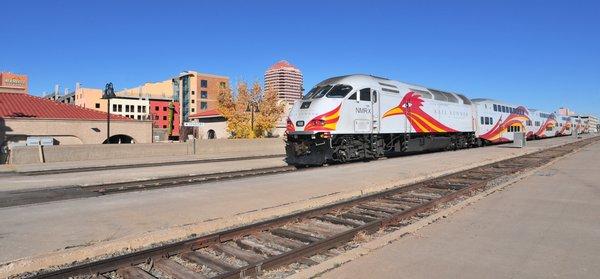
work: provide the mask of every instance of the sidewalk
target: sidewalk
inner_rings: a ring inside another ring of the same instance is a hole
[[[393,243],[324,274],[321,278],[597,278],[600,273],[600,163],[600,143],[596,143],[540,171],[529,177],[483,199],[472,205]]]

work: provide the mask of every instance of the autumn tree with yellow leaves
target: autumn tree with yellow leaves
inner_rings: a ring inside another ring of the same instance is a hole
[[[231,134],[233,138],[258,138],[266,136],[274,127],[281,117],[284,111],[285,105],[278,102],[277,92],[271,89],[264,92],[259,83],[255,81],[250,88],[244,80],[237,83],[237,94],[234,96],[233,92],[228,85],[220,91],[218,98],[218,108],[220,112],[227,120],[227,129]],[[252,127],[251,111],[252,105],[258,108],[258,111],[254,113],[254,130]]]

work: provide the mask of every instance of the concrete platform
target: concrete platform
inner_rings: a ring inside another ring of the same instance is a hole
[[[391,244],[323,274],[321,278],[598,278],[600,269],[600,143],[596,143],[541,170],[529,177],[485,198],[474,204]]]
[[[173,165],[168,163],[159,166],[143,167],[133,167],[118,169],[54,174],[36,175],[32,176],[20,175],[0,176],[0,192],[20,190],[46,189],[77,185],[82,186],[134,181],[181,176],[185,176],[247,170],[274,167],[287,166],[283,157],[276,157],[274,158],[250,159],[229,161],[201,162],[185,164],[177,164]]]
[[[297,172],[244,179],[150,191],[125,193],[107,196],[0,209],[0,262],[11,262],[0,267],[0,276],[47,266],[129,249],[135,249],[153,243],[183,238],[193,234],[199,235],[229,227],[282,215],[382,190],[532,152],[573,141],[572,136],[531,142],[527,148],[519,149],[498,146],[449,152],[432,153],[370,162],[311,169]]]

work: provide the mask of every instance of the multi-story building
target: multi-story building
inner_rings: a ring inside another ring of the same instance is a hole
[[[76,89],[75,94],[75,102],[74,104],[81,107],[88,108],[104,112],[108,111],[107,110],[107,101],[101,98],[103,93],[102,89],[80,87],[80,88]]]
[[[0,72],[0,92],[7,93],[21,93],[28,94],[28,79],[27,75],[21,75],[8,72]]]
[[[64,95],[61,95],[59,91],[59,85],[55,85],[55,88],[53,93],[47,94],[44,91],[43,98],[67,104],[75,104],[75,97],[76,93],[75,93],[80,87],[80,83],[76,83],[75,88],[77,88],[73,91],[69,91],[69,89],[65,87]]]
[[[180,109],[179,102],[175,102],[168,98],[151,98],[149,101],[149,106],[150,118],[153,122],[153,127],[159,129],[167,129],[167,135],[168,131],[172,124],[172,130],[170,136],[179,136],[180,125],[179,124],[179,114]],[[173,109],[173,115],[172,120],[169,118],[170,110]],[[171,108],[171,103],[173,103],[173,107]]]
[[[110,113],[124,116],[132,119],[139,120],[150,120],[149,113],[150,112],[149,105],[150,107],[149,99],[145,98],[125,97],[119,96],[110,100],[111,106]]]
[[[219,92],[229,84],[229,77],[211,74],[201,73],[194,71],[184,71],[177,76],[171,79],[163,81],[146,83],[140,86],[118,92],[117,96],[130,96],[134,95],[141,96],[146,96],[152,99],[171,99],[179,104],[176,122],[178,127],[184,122],[188,122],[191,115],[217,108],[218,96]]]
[[[180,123],[188,122],[191,115],[205,111],[215,109],[218,107],[218,93],[229,84],[229,77],[200,73],[193,71],[186,71],[181,73],[178,77],[173,78],[174,96],[177,96],[176,100],[179,101],[181,108],[180,119]]]
[[[292,104],[297,100],[302,99],[303,83],[303,76],[300,70],[296,67],[287,61],[283,60],[272,65],[264,74],[265,90],[274,89],[277,93],[280,100],[284,100],[290,104]]]

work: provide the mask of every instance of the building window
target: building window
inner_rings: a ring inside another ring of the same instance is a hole
[[[155,111],[159,111],[159,106],[155,106]]]
[[[191,95],[195,95],[195,91],[191,91]]]
[[[167,128],[167,125],[163,125],[163,128]]]
[[[192,104],[196,102],[195,101],[194,99],[191,99],[191,102]]]
[[[100,103],[95,103],[95,108],[99,109],[100,107]]]
[[[167,116],[163,116],[163,120],[167,120]]]
[[[209,96],[208,95],[207,91],[201,91],[201,96],[199,96],[203,99],[205,99]]]
[[[122,106],[120,103],[118,106],[118,112],[122,112]]]
[[[221,86],[219,87],[223,89],[226,88],[226,83],[224,82],[220,82],[219,86]]]
[[[141,116],[139,114],[137,117],[138,120],[141,120]]]
[[[112,109],[113,112],[116,112],[117,110],[117,105],[115,104],[113,104]]]
[[[129,112],[129,105],[126,105],[125,108],[125,112]]]
[[[163,107],[163,111],[167,111],[167,107]]]
[[[192,113],[195,112],[195,108],[191,108],[191,111]]]
[[[206,80],[201,80],[201,87],[204,88],[208,87],[208,81]]]
[[[146,113],[146,106],[142,106],[142,112],[145,113]]]
[[[207,102],[201,102],[200,105],[200,109],[202,110],[206,110],[208,107]]]

